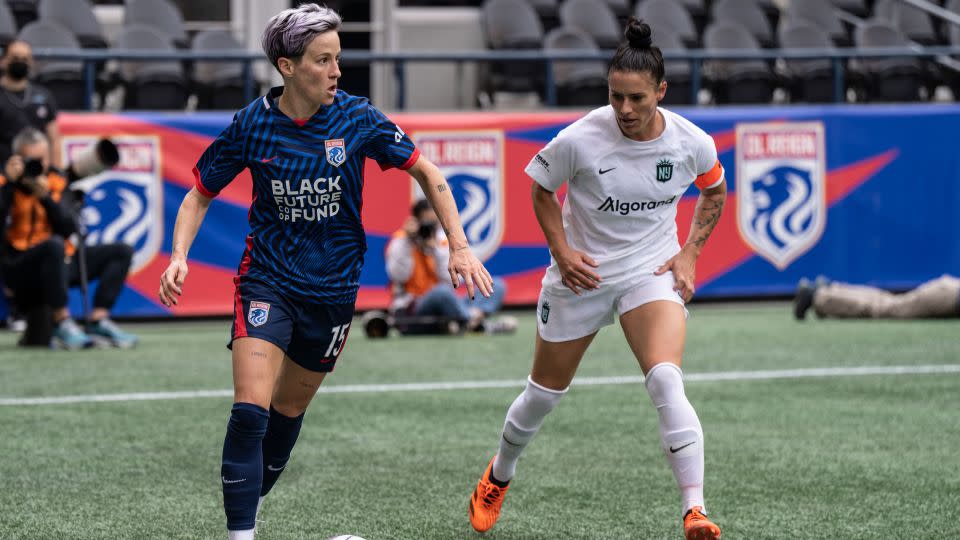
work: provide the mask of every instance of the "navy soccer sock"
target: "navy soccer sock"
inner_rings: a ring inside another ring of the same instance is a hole
[[[262,485],[260,492],[261,497],[268,494],[286,466],[301,429],[304,414],[294,417],[288,417],[281,414],[271,406],[268,428],[262,443],[263,460]]]
[[[235,403],[232,409],[224,442],[221,473],[223,488],[224,507],[227,518],[227,529],[233,531],[254,529],[257,506],[262,479],[263,461],[261,443],[267,428],[269,416],[267,410],[257,405],[246,403]]]

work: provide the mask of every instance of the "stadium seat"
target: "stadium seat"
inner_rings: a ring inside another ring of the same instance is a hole
[[[703,68],[709,75],[716,99],[721,103],[767,103],[771,101],[776,84],[776,80],[766,63],[761,60],[713,60]],[[760,50],[760,45],[750,32],[741,25],[727,21],[719,21],[708,26],[704,34],[704,47],[709,50],[738,49],[753,49]]]
[[[87,0],[40,0],[38,13],[41,20],[52,20],[71,30],[83,48],[106,48],[108,45],[99,22],[93,12],[92,7]]]
[[[534,9],[540,19],[542,25],[546,31],[556,28],[560,23],[558,18],[559,4],[559,0],[526,0]]]
[[[17,33],[17,29],[16,22],[8,6],[4,3],[0,2],[0,47],[5,48],[15,37]]]
[[[194,68],[194,80],[197,84],[198,107],[205,109],[238,109],[248,104],[244,96],[243,62],[211,62],[197,61]],[[223,30],[204,30],[194,36],[192,50],[199,53],[223,51],[244,51],[243,47],[230,32]],[[256,94],[252,89],[251,95]]]
[[[622,32],[613,12],[603,0],[566,0],[560,10],[560,20],[563,27],[579,29],[591,37],[593,42],[601,49],[616,49],[622,40]]]
[[[829,0],[805,0],[801,1],[790,2],[785,14],[780,18],[780,25],[789,26],[799,20],[807,21],[820,28],[824,29],[837,46],[844,47],[852,44],[847,31],[840,19],[836,16],[834,7]]]
[[[608,102],[608,89],[606,75],[606,67],[603,61],[570,61],[568,62],[554,62],[553,67],[554,80],[557,88],[557,103],[562,106],[599,106]],[[581,50],[598,51],[598,46],[589,35],[579,29],[562,26],[549,32],[545,37],[544,50]]]
[[[944,33],[945,33],[949,43],[952,45],[956,45],[960,44],[960,25],[956,25],[949,23],[945,23],[946,28]],[[960,0],[949,0],[944,7],[953,13],[960,15]]]
[[[645,20],[651,27],[655,34],[658,27],[668,26],[681,38],[687,47],[699,47],[699,40],[696,28],[690,14],[682,5],[670,0],[646,0],[637,5],[635,12],[637,18]]]
[[[829,59],[789,59],[785,61],[791,81],[790,88],[793,101],[816,102],[832,102],[834,97],[833,62]],[[780,47],[791,49],[834,49],[833,43],[823,29],[808,23],[802,22],[784,29],[779,35]]]
[[[668,90],[661,104],[666,105],[684,105],[697,103],[692,97],[691,80],[691,68],[688,60],[665,60],[665,77],[668,83]],[[686,49],[681,39],[667,27],[653,31],[654,44],[663,51],[682,51]]]
[[[482,19],[488,45],[493,49],[541,49],[544,35],[543,28],[535,10],[524,0],[487,0],[482,7]],[[543,69],[542,62],[536,61],[513,62],[494,62],[490,69],[490,91],[521,92],[542,91]]]
[[[914,6],[904,4],[896,0],[878,0],[875,6],[875,18],[891,23],[907,38],[925,45],[933,45],[941,42],[938,36],[932,21],[928,13]]]
[[[126,0],[126,7],[124,17],[124,26],[129,27],[135,25],[141,25],[148,26],[168,36],[176,47],[180,49],[187,49],[189,44],[183,18],[177,7],[168,0]]]
[[[188,96],[187,85],[181,64],[176,61],[154,61],[146,62],[124,61],[120,63],[120,76],[126,91],[125,98],[125,107],[131,109],[152,109],[156,110],[181,109],[185,107]],[[115,49],[149,50],[174,52],[175,50],[168,36],[142,24],[123,28],[113,45]]]
[[[21,29],[38,18],[37,0],[5,0],[8,6],[15,19],[17,28]]]
[[[82,62],[73,60],[36,60],[34,80],[48,89],[53,95],[58,107],[65,110],[85,109],[82,73],[83,75]],[[30,44],[33,49],[53,48],[80,49],[80,43],[68,29],[53,21],[38,20],[28,24],[20,31],[18,38]]]
[[[776,45],[770,22],[756,0],[719,0],[712,5],[713,21],[729,21],[738,23],[746,28],[758,41],[764,47],[770,48]]]
[[[624,26],[623,23],[629,15],[631,11],[631,2],[628,0],[604,0],[607,5],[618,19],[619,26]]]
[[[831,0],[833,5],[838,8],[861,18],[866,17],[871,12],[866,0]]]
[[[872,90],[869,98],[881,101],[917,101],[920,97],[919,92],[923,84],[923,70],[920,64],[915,58],[895,57],[891,58],[873,58],[863,59],[862,63],[871,81],[869,86]],[[855,35],[857,46],[863,48],[886,47],[906,47],[909,41],[890,23],[878,20],[872,20],[857,28]]]

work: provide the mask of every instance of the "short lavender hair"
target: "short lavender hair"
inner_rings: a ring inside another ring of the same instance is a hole
[[[298,58],[303,55],[308,44],[317,36],[326,32],[339,30],[342,20],[339,14],[330,8],[313,3],[304,3],[295,8],[286,9],[270,19],[267,24],[262,36],[262,47],[270,62],[278,69],[278,61],[280,57],[293,58]]]

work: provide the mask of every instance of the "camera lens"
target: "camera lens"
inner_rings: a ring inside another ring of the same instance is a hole
[[[36,177],[42,175],[44,171],[44,169],[42,161],[38,159],[30,159],[25,161],[24,166],[24,171],[23,176],[28,177]]]
[[[418,236],[423,239],[429,239],[434,237],[436,233],[436,223],[430,222],[426,222],[420,224],[418,231]]]

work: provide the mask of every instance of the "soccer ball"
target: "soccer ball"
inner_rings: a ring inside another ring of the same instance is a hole
[[[358,536],[354,535],[339,535],[334,537],[331,537],[327,540],[364,540],[364,539]]]

